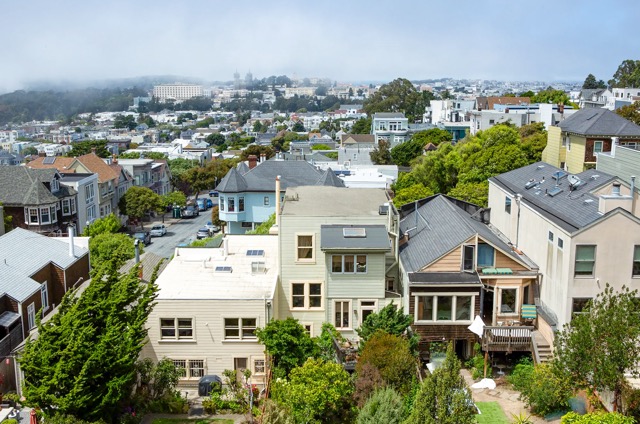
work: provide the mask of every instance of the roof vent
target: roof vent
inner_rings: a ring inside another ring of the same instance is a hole
[[[601,176],[599,174],[595,174],[591,176],[590,179],[595,180]]]
[[[583,182],[578,176],[574,175],[569,175],[568,179],[570,186],[570,190],[574,190],[578,188],[580,186],[584,184],[584,180]]]
[[[538,165],[537,167],[538,171],[540,169],[542,169],[546,166],[542,165]]]
[[[534,179],[530,179],[525,185],[525,189],[527,189],[527,190],[537,185],[539,183]]]
[[[555,172],[554,171],[553,178],[557,180],[555,181],[560,181],[560,180],[568,175],[566,172],[560,170]]]
[[[547,193],[550,197],[554,197],[563,191],[563,188],[559,187],[554,187],[554,188],[548,191]]]
[[[594,202],[594,200],[592,199],[585,199],[583,202],[583,204],[588,205]]]

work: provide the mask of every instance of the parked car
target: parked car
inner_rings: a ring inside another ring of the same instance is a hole
[[[206,211],[207,209],[207,205],[205,199],[200,198],[198,199],[197,200],[197,207],[199,211]]]
[[[150,235],[153,237],[161,237],[167,233],[166,226],[163,224],[157,224],[152,227],[150,231]]]
[[[186,206],[182,211],[182,217],[185,218],[192,218],[200,215],[197,207],[191,206]]]
[[[210,190],[209,192],[209,196],[212,197],[218,197],[219,195],[219,193],[218,192],[214,190]]]
[[[212,208],[214,204],[213,203],[211,199],[207,198],[205,200],[207,208],[208,209]]]
[[[213,222],[209,221],[205,224],[206,227],[212,235],[220,231],[220,228],[212,223]]]
[[[145,246],[150,244],[151,242],[151,237],[149,232],[147,230],[146,232],[140,231],[141,232],[136,232],[133,234],[133,238],[136,239],[140,240]]]
[[[210,237],[209,229],[205,227],[199,229],[196,235],[197,240]]]

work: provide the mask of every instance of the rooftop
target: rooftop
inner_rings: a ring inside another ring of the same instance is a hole
[[[321,250],[345,250],[353,249],[364,250],[382,250],[386,251],[390,250],[390,239],[385,225],[321,225]]]
[[[343,188],[323,186],[304,186],[300,187],[293,187],[286,190],[284,203],[282,209],[282,216],[337,216],[341,217],[358,216],[379,216],[379,207],[390,202],[384,189],[366,188]]]
[[[608,136],[631,137],[640,137],[640,126],[630,121],[607,109],[599,108],[585,108],[577,111],[557,125],[565,132],[588,136]]]

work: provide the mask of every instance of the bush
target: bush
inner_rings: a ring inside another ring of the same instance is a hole
[[[520,398],[530,407],[533,413],[543,416],[556,411],[566,410],[570,407],[568,401],[572,394],[572,382],[568,376],[560,370],[548,364],[540,364],[535,366],[530,383],[525,386],[521,392]]]
[[[402,397],[397,392],[390,388],[386,388],[377,391],[371,396],[360,412],[357,418],[357,424],[375,424],[379,423],[394,424],[401,424],[404,406]]]
[[[481,350],[481,345],[478,343],[474,343],[474,356],[467,361],[465,365],[469,368],[473,379],[476,380],[484,377],[484,358],[483,354]],[[490,365],[487,365],[487,375],[492,376],[492,369]]]
[[[631,417],[626,417],[619,413],[596,412],[583,415],[579,415],[573,411],[561,417],[561,424],[634,424],[635,420]]]
[[[531,358],[527,357],[523,357],[519,362],[509,376],[507,376],[507,381],[512,385],[514,389],[521,392],[526,390],[530,384],[533,379],[534,367]]]

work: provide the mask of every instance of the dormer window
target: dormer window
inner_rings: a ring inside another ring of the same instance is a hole
[[[51,182],[51,192],[56,192],[60,189],[58,180],[55,177]]]

